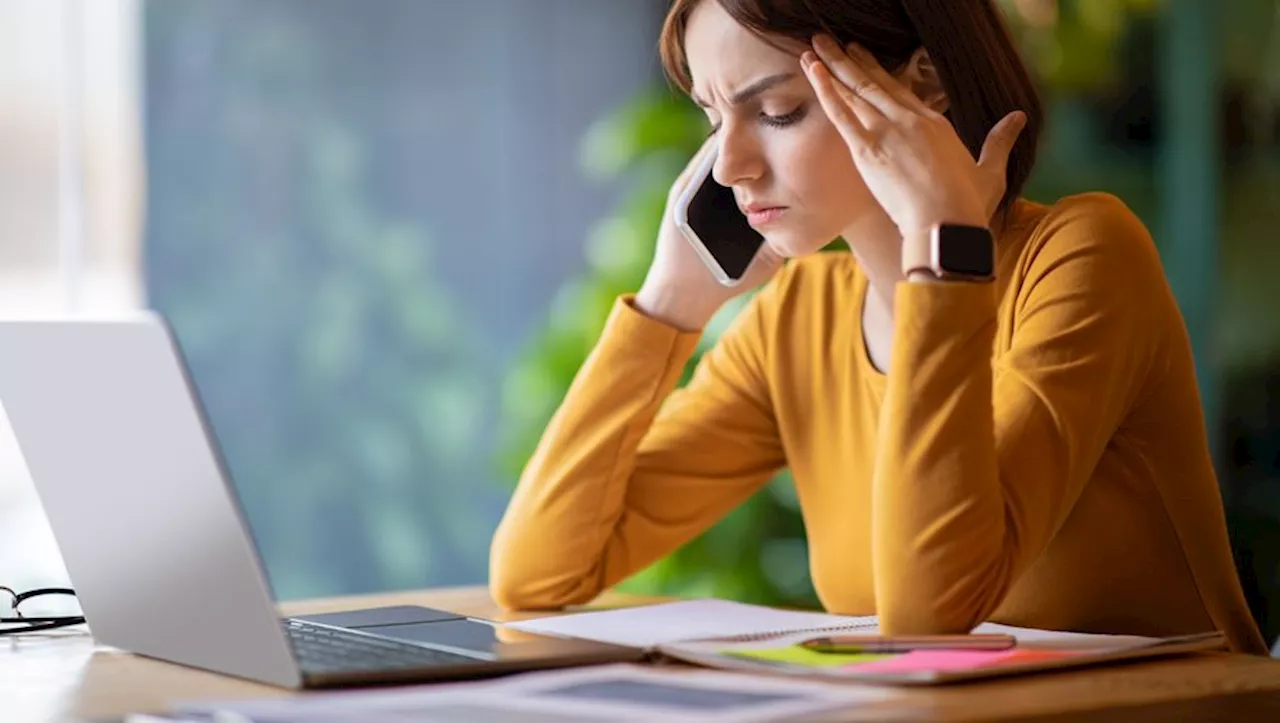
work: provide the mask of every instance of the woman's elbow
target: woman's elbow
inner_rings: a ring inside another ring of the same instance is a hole
[[[885,605],[878,613],[881,633],[888,635],[945,635],[969,633],[980,621],[975,619],[975,614],[962,610],[949,609],[915,602]]]
[[[532,564],[518,555],[504,555],[495,550],[491,557],[488,586],[491,597],[498,606],[505,610],[558,610],[566,606],[590,602],[599,592],[599,586],[593,584],[589,576],[565,571],[548,570]]]
[[[564,605],[541,598],[525,587],[513,584],[508,579],[491,576],[488,587],[491,598],[500,609],[510,611],[558,610]]]
[[[886,635],[921,635],[966,634],[982,622],[997,606],[1007,586],[999,584],[987,577],[977,576],[950,577],[922,572],[897,585],[886,586],[877,592],[877,611],[881,628]]]

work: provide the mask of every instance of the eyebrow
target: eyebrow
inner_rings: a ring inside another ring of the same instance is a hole
[[[794,78],[797,74],[793,72],[786,72],[767,76],[756,81],[736,92],[729,99],[729,104],[734,106],[739,105],[775,86]],[[707,108],[708,104],[700,99],[695,93],[691,92],[690,95],[693,101],[700,107]]]

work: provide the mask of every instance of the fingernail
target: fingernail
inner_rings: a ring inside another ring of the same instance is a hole
[[[1014,111],[1001,119],[992,130],[995,132],[1010,135],[1020,132],[1021,129],[1025,122],[1025,114],[1020,111]]]

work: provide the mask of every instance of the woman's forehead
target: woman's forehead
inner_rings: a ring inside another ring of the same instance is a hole
[[[704,85],[711,84],[721,90],[730,90],[767,74],[794,70],[798,55],[806,48],[802,42],[773,38],[768,41],[736,22],[716,2],[703,2],[693,13],[687,26],[684,44],[686,59],[696,94],[701,96]],[[775,44],[788,48],[791,52],[778,48]]]

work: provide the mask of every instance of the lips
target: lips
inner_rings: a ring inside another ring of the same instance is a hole
[[[753,227],[757,227],[769,224],[781,217],[786,210],[786,207],[780,206],[773,206],[766,204],[748,204],[741,207],[749,222]]]

